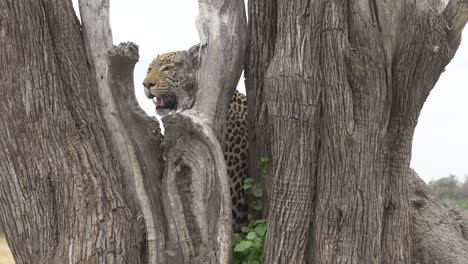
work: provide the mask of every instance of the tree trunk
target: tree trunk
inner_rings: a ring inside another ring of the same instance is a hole
[[[0,155],[1,195],[2,199],[1,214],[7,218],[5,225],[7,239],[17,263],[141,263],[142,233],[137,217],[140,211],[130,205],[134,201],[124,195],[128,188],[122,166],[117,161],[99,105],[94,70],[87,58],[79,25],[70,2],[50,0],[36,1],[0,1],[1,18],[0,39],[1,90],[2,94],[0,108],[1,113],[0,140],[3,150]]]
[[[252,164],[264,153],[270,154],[272,163],[269,191],[268,229],[265,263],[411,263],[411,244],[408,187],[409,181],[407,176],[411,154],[411,142],[420,111],[430,91],[457,49],[462,29],[467,20],[467,1],[451,0],[447,7],[438,1],[409,2],[405,1],[287,1],[277,0],[263,1],[253,0],[249,2],[250,32],[250,51],[247,78],[251,147]],[[254,120],[259,120],[266,127],[255,127]]]
[[[228,104],[241,73],[245,55],[246,29],[243,1],[200,1],[200,11],[197,23],[202,41],[201,45],[188,51],[179,66],[185,77],[186,98],[180,98],[178,112],[164,118],[167,134],[163,149],[159,125],[156,120],[145,115],[138,106],[133,91],[133,70],[138,57],[138,48],[130,42],[111,49],[112,39],[108,14],[109,0],[79,0],[83,24],[81,28],[69,1],[45,0],[34,2],[5,0],[0,2],[0,58],[2,103],[0,109],[3,122],[0,128],[1,143],[4,149],[0,156],[1,214],[6,225],[6,234],[17,263],[228,263],[230,259],[231,209],[228,181],[220,141]]]

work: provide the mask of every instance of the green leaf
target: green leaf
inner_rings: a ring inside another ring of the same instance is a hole
[[[251,188],[253,183],[253,179],[251,178],[248,178],[244,179],[243,185],[243,189],[246,190],[250,189]]]
[[[258,219],[260,220],[255,220],[255,223],[256,225],[261,224],[265,224],[266,223],[266,219]]]
[[[257,237],[257,236],[256,232],[249,232],[246,237],[247,240],[252,240]]]
[[[268,163],[269,160],[268,157],[264,156],[260,158],[260,162],[263,163]]]
[[[253,201],[252,204],[252,208],[257,211],[262,211],[263,209],[263,201],[261,200],[256,200],[258,201]]]
[[[260,259],[263,260],[265,257],[265,253],[263,249],[261,249]]]
[[[241,232],[246,233],[246,234],[250,232],[252,230],[250,228],[246,227],[241,227]]]
[[[236,233],[233,235],[234,244],[236,244],[243,240],[240,234]]]
[[[264,191],[263,187],[261,185],[255,184],[257,185],[253,185],[251,191],[254,197],[260,198],[263,197]]]
[[[253,248],[258,249],[262,248],[263,244],[263,240],[261,238],[257,237],[253,239]]]
[[[248,227],[252,230],[255,228],[256,224],[255,223],[255,219],[253,219],[249,222]]]
[[[253,179],[251,178],[247,178],[245,179],[244,180],[244,184],[252,184],[253,183]]]
[[[265,234],[267,232],[265,219],[255,219],[259,213],[252,211],[253,213],[248,213],[248,225],[241,227],[241,232],[238,234],[234,234],[233,239],[234,249],[233,260],[234,264],[263,264],[265,256],[263,247]],[[248,178],[244,180],[243,188],[247,191],[248,195],[251,195],[249,206],[257,211],[262,211],[264,206],[263,205],[264,187],[259,184],[254,184],[253,178]],[[263,157],[258,164],[261,171],[264,173],[268,171],[268,158]]]
[[[244,252],[252,246],[254,244],[250,241],[242,241],[236,245],[234,249],[234,252]]]
[[[256,227],[255,226],[255,230],[254,228],[255,233],[259,235],[260,237],[264,237],[266,233],[267,229],[266,230],[266,226],[260,225]]]

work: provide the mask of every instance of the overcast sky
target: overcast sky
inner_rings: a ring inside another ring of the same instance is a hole
[[[428,99],[422,111],[414,137],[413,148],[412,167],[427,181],[454,174],[461,178],[468,173],[468,40],[463,41],[455,57],[447,67]],[[143,109],[150,114],[154,114],[154,106],[152,102],[144,97],[143,90],[141,85],[148,65],[157,54],[178,50],[186,49],[199,42],[197,32],[194,25],[195,18],[198,11],[198,0],[170,0],[166,1],[144,0],[125,1],[121,0],[112,0],[111,5],[111,21],[114,43],[130,41],[137,43],[140,48],[140,59],[135,70],[135,85],[137,97]],[[465,34],[468,38],[468,29],[465,29]],[[244,89],[242,81],[240,89]],[[78,0],[73,0],[75,5]]]

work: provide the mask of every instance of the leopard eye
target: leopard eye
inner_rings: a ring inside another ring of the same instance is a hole
[[[162,72],[167,71],[173,68],[174,65],[172,64],[166,64],[162,66],[161,65],[160,71]]]

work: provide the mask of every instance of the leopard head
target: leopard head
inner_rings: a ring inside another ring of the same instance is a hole
[[[164,115],[173,110],[190,108],[193,104],[196,85],[195,84],[195,77],[196,63],[198,54],[198,50],[195,46],[187,51],[178,51],[166,53],[157,56],[151,63],[149,67],[143,83],[145,94],[148,98],[152,100],[156,106],[156,110],[160,115]]]
[[[143,83],[145,94],[149,99],[152,99],[157,109],[161,109],[174,110],[177,106],[177,96],[179,88],[180,90],[179,76],[174,59],[178,57],[181,52],[170,52],[157,56],[150,65]]]

